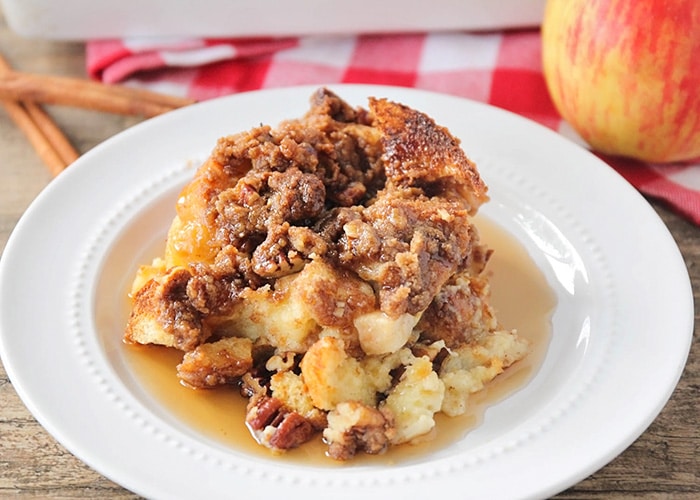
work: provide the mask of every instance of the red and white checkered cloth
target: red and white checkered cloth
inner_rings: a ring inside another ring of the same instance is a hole
[[[162,92],[203,100],[243,91],[306,84],[359,83],[395,85],[441,92],[491,104],[525,116],[582,143],[568,125],[561,120],[548,95],[541,69],[541,47],[539,30],[530,30],[476,33],[463,32],[408,34],[210,40],[206,39],[158,40],[153,39],[92,41],[87,44],[87,68],[90,76],[108,83],[122,82]],[[665,201],[670,207],[694,223],[700,226],[700,161],[673,165],[652,165],[630,160],[605,157],[604,159],[644,195]]]

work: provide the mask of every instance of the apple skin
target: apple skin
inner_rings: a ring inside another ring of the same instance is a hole
[[[547,0],[542,25],[542,51],[544,76],[553,102],[561,115],[596,152],[627,157],[654,163],[678,162],[700,158],[700,0]]]

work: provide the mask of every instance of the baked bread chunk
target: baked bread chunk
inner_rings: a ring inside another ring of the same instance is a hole
[[[527,342],[499,324],[489,303],[488,261],[492,251],[482,244],[472,218],[487,199],[487,188],[455,137],[423,113],[386,99],[370,98],[368,108],[354,108],[323,87],[312,95],[310,109],[303,117],[221,138],[179,198],[163,256],[139,269],[132,286],[133,309],[124,333],[126,342],[167,346],[184,351],[177,375],[189,386],[203,389],[230,383],[249,399],[246,423],[258,441],[276,452],[295,447],[322,433],[331,457],[346,461],[359,452],[380,453],[389,447],[411,441],[433,430],[435,412],[458,415],[466,410],[469,397],[528,352]]]

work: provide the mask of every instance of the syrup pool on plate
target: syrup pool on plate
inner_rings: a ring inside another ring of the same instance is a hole
[[[505,328],[514,328],[531,342],[531,351],[525,358],[512,366],[470,399],[469,411],[458,418],[436,414],[437,425],[430,434],[417,443],[398,446],[379,456],[358,455],[350,464],[380,463],[384,465],[413,459],[457,441],[481,422],[485,409],[523,387],[536,372],[545,355],[551,334],[551,317],[555,304],[555,297],[544,277],[524,248],[515,238],[487,219],[478,216],[477,223],[482,239],[494,252],[488,265],[491,276],[492,302],[499,320]],[[140,346],[124,345],[125,357],[130,368],[149,393],[162,405],[193,429],[222,444],[261,457],[274,457],[269,450],[257,444],[245,425],[245,408],[247,400],[240,396],[236,387],[225,387],[209,390],[194,390],[180,384],[175,368],[182,358],[182,353],[174,349],[155,346]],[[312,464],[316,466],[344,466],[325,456],[326,447],[318,434],[317,438],[299,448],[280,455],[279,459]],[[128,312],[128,304],[125,308],[124,325]]]

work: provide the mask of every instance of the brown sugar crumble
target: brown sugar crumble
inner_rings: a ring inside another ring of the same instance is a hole
[[[196,390],[229,384],[249,400],[246,423],[258,442],[276,452],[297,447],[321,432],[332,459],[349,460],[358,452],[376,454],[431,432],[437,411],[453,416],[465,413],[469,397],[527,353],[527,341],[500,325],[489,302],[489,278],[485,268],[492,251],[482,244],[472,218],[487,199],[487,187],[455,137],[423,113],[385,99],[369,98],[368,108],[353,107],[323,87],[312,95],[310,109],[303,117],[221,138],[180,196],[162,257],[140,268],[132,284],[132,311],[125,332],[126,342],[169,346],[184,351],[176,376]]]

